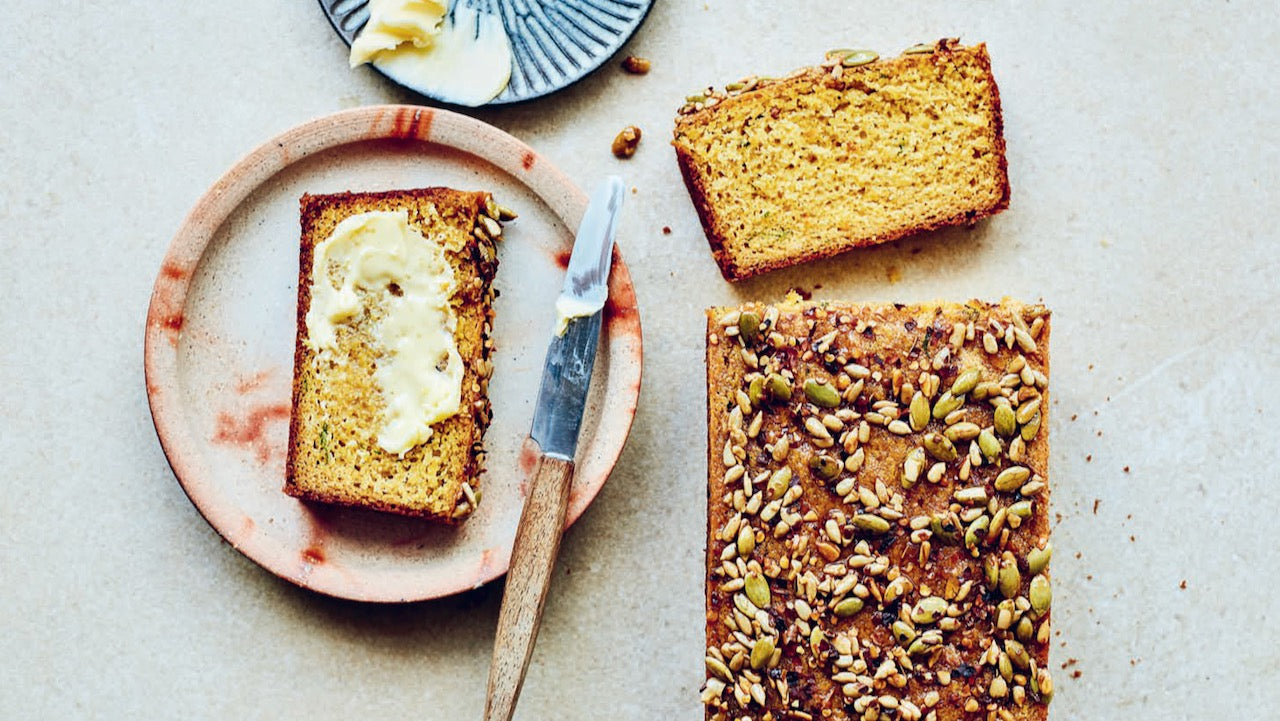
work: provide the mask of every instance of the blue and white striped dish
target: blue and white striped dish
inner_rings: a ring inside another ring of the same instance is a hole
[[[509,86],[489,105],[514,103],[544,96],[568,86],[584,77],[610,59],[641,25],[654,0],[457,0],[476,8],[500,14],[512,47],[513,63]],[[349,45],[368,19],[368,0],[319,0],[320,6],[341,38]]]

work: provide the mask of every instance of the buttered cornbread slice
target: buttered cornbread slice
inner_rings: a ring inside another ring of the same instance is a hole
[[[823,65],[800,70],[783,79],[751,78],[689,98],[677,117],[673,142],[683,176],[722,274],[732,280],[945,226],[970,223],[1006,208],[1009,199],[1000,99],[985,45],[965,46],[946,40],[913,48],[898,58],[880,59],[874,52],[845,50],[829,52]]]
[[[449,522],[463,520],[476,506],[484,454],[482,440],[491,416],[487,387],[492,368],[490,359],[494,293],[491,285],[497,266],[495,242],[503,232],[499,221],[515,217],[485,193],[431,188],[417,190],[304,196],[301,201],[301,240],[292,414],[285,484],[286,493],[307,500],[355,506]]]
[[[1048,665],[1051,620],[1048,443],[1050,313],[1043,307],[1012,301],[898,305],[804,302],[794,295],[781,304],[715,308],[708,310],[707,361],[709,442],[705,717],[710,721],[773,718],[817,721],[993,719],[1044,721],[1054,688]]]

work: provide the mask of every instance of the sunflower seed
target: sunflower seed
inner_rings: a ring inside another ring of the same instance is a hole
[[[1037,414],[1040,408],[1041,402],[1041,398],[1036,398],[1019,406],[1014,419],[1020,424],[1025,424],[1030,422],[1033,417]]]
[[[963,421],[952,424],[944,432],[946,437],[952,441],[957,442],[971,440],[977,437],[981,430],[977,424],[971,422]]]

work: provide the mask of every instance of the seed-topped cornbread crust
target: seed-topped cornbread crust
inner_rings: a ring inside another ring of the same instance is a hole
[[[1007,208],[1009,195],[1000,99],[985,45],[963,46],[945,39],[884,61],[871,51],[833,50],[821,66],[799,70],[784,79],[750,78],[691,97],[677,118],[673,143],[682,173],[723,277],[732,280],[949,225],[968,224]]]
[[[462,520],[475,509],[484,457],[482,439],[492,417],[487,388],[492,369],[493,280],[497,266],[495,243],[503,231],[498,220],[515,216],[495,203],[488,193],[431,188],[417,190],[304,196],[301,200],[301,240],[293,393],[285,492],[307,500],[368,508],[452,523]],[[313,250],[346,218],[366,212],[407,210],[410,224],[426,237],[441,241],[454,272],[456,290],[449,302],[458,320],[453,340],[465,365],[459,412],[433,425],[430,438],[400,456],[381,449],[375,440],[386,405],[374,376],[375,365],[388,351],[375,338],[374,329],[385,313],[385,293],[359,290],[370,310],[355,321],[337,325],[337,350],[325,359],[306,346],[306,314],[311,302]]]
[[[1014,301],[895,305],[804,302],[792,294],[783,304],[709,309],[707,347],[709,451],[705,710],[709,721],[784,719],[1043,720],[1054,689],[1047,667],[1050,618],[1047,440],[1049,311]]]

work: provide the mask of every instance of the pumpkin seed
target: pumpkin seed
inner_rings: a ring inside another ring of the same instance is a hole
[[[1009,515],[1015,516],[1021,519],[1025,519],[1031,516],[1033,508],[1033,503],[1028,500],[1024,500],[1014,503],[1008,507],[1008,511]]]
[[[977,547],[981,537],[985,535],[990,525],[991,520],[990,517],[984,514],[973,521],[966,530],[964,540],[964,544],[966,548],[972,549]]]
[[[750,656],[750,664],[753,669],[761,669],[770,661],[775,649],[775,645],[772,639],[768,637],[759,638],[753,645]]]
[[[992,431],[988,429],[982,429],[977,438],[979,448],[985,458],[989,462],[993,462],[998,459],[1001,454],[1002,450],[1000,442]]]
[[[1029,598],[1033,609],[1037,615],[1043,615],[1051,606],[1052,595],[1050,583],[1047,577],[1042,574],[1036,574],[1031,581],[1029,591]]]
[[[1016,420],[1019,424],[1024,424],[1029,423],[1034,416],[1038,413],[1041,403],[1040,398],[1036,398],[1021,405],[1018,409],[1015,416]]]
[[[903,51],[903,54],[930,54],[934,52],[935,48],[934,44],[928,43],[922,43],[910,47]]]
[[[946,614],[947,601],[939,596],[928,596],[920,600],[911,611],[911,620],[918,624],[930,624]]]
[[[1048,565],[1051,559],[1052,553],[1052,548],[1051,544],[1046,544],[1045,548],[1034,548],[1028,553],[1026,558],[1029,572],[1033,574],[1040,574]]]
[[[814,475],[824,480],[832,480],[838,476],[843,468],[843,464],[835,458],[825,454],[816,454],[810,458],[808,464],[810,469]]]
[[[825,382],[814,379],[807,379],[804,384],[804,391],[807,398],[813,404],[823,408],[834,408],[839,405],[840,396],[833,386]]]
[[[765,379],[763,376],[756,376],[748,385],[747,395],[753,408],[757,408],[761,406],[764,399]]]
[[[1001,653],[997,662],[997,667],[1000,677],[1007,681],[1012,679],[1013,675],[1013,665],[1010,656],[1006,653]]]
[[[941,641],[940,634],[936,630],[923,633],[911,643],[907,650],[909,655],[913,656],[927,651]]]
[[[761,318],[757,313],[750,311],[743,311],[740,315],[738,321],[739,336],[746,345],[754,345],[759,338],[759,330],[761,322]]]
[[[964,402],[964,398],[955,397],[949,391],[944,393],[935,404],[932,411],[932,415],[934,419],[940,420],[961,407]]]
[[[1021,487],[1031,475],[1030,469],[1023,466],[1011,466],[1001,471],[997,476],[994,482],[994,486],[997,491],[1006,492],[1011,492]]]
[[[762,609],[768,608],[771,603],[771,594],[768,583],[763,576],[756,573],[749,573],[744,580],[744,591],[750,601],[758,607]]]
[[[851,616],[862,610],[864,606],[864,602],[860,599],[856,597],[847,597],[835,605],[832,610],[835,615],[842,618]]]
[[[789,466],[783,466],[772,473],[766,486],[766,500],[771,500],[781,497],[786,491],[789,486],[793,475]]]
[[[708,655],[705,660],[706,668],[715,676],[727,682],[732,681],[732,674],[728,667],[721,661]]]
[[[862,530],[877,534],[887,533],[891,528],[890,522],[879,516],[868,514],[858,514],[853,517],[851,521],[854,526]]]
[[[1034,635],[1034,625],[1029,617],[1023,616],[1019,621],[1015,629],[1015,634],[1019,641],[1026,642],[1030,642]]]
[[[983,558],[982,563],[984,574],[984,578],[988,590],[994,590],[998,587],[999,560],[993,555],[988,555]]]
[[[704,94],[693,94],[686,97],[686,103],[699,103],[707,101],[707,96]]]
[[[1017,667],[1021,669],[1028,669],[1031,661],[1028,653],[1022,643],[1014,640],[1007,640],[1005,643],[1005,651],[1008,656]]]
[[[811,631],[809,640],[811,649],[815,656],[818,654],[822,644],[826,639],[824,634],[820,627],[815,626]]]
[[[1029,422],[1022,426],[1020,434],[1022,440],[1028,442],[1034,439],[1038,433],[1041,423],[1041,416],[1038,412]]]
[[[911,401],[909,409],[909,419],[911,428],[917,432],[923,430],[928,424],[930,417],[930,410],[928,401],[921,392],[917,391]]]
[[[997,434],[1003,437],[1011,437],[1017,432],[1015,413],[1011,407],[1007,405],[1001,405],[996,407],[994,414],[994,429]]]
[[[892,633],[900,644],[907,647],[916,637],[916,632],[910,625],[901,620],[897,620],[891,626]]]
[[[765,381],[765,389],[771,399],[782,402],[786,402],[790,400],[792,396],[792,391],[789,382],[781,375],[775,373],[768,375]]]
[[[930,456],[940,461],[947,462],[956,460],[958,456],[956,449],[951,440],[944,436],[935,432],[926,434],[922,440],[923,446]]]
[[[1014,598],[1017,596],[1021,586],[1021,575],[1018,569],[1016,561],[1012,557],[1007,557],[1000,562],[998,581],[998,587],[1002,595],[1008,598]]]
[[[977,368],[970,368],[960,373],[955,380],[950,390],[951,395],[958,397],[966,395],[973,391],[981,379],[981,369]]]
[[[960,537],[960,529],[958,523],[948,517],[938,516],[934,516],[930,521],[930,529],[934,538],[944,543],[956,543]]]
[[[740,557],[747,557],[753,552],[756,546],[756,541],[754,529],[750,524],[743,524],[740,529],[736,541],[737,550]]]
[[[944,432],[946,437],[950,440],[956,442],[971,440],[977,437],[980,433],[981,429],[976,423],[968,422],[958,422],[948,427]]]
[[[878,59],[879,55],[875,51],[867,50],[854,50],[844,55],[841,64],[845,67],[856,67],[868,64]]]

